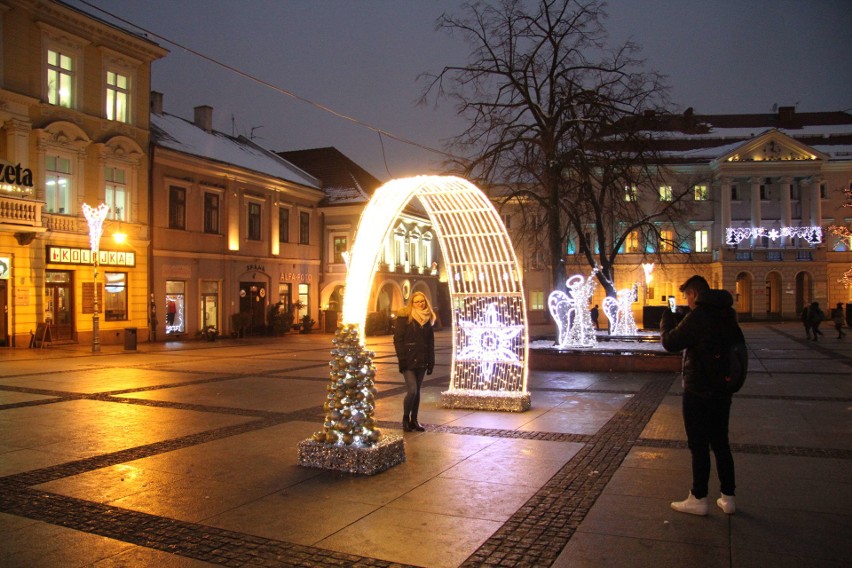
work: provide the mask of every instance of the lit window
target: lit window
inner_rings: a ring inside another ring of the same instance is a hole
[[[636,253],[640,252],[640,235],[639,231],[633,231],[628,234],[626,242],[626,249],[628,253]]]
[[[114,220],[123,221],[127,221],[129,216],[128,205],[128,193],[126,183],[126,175],[124,170],[119,168],[107,167],[105,170],[105,201],[109,209],[107,217]]]
[[[629,202],[633,202],[637,201],[637,188],[634,184],[630,186],[625,186],[625,201]]]
[[[530,294],[530,310],[544,310],[544,292],[539,290],[533,290]]]
[[[709,231],[705,229],[700,230],[696,230],[694,234],[695,242],[695,247],[694,252],[709,252]]]
[[[110,71],[107,71],[106,101],[106,115],[107,119],[122,122],[128,122],[129,82],[128,77],[124,75]]]
[[[694,199],[697,201],[705,201],[709,199],[709,195],[708,186],[705,184],[694,185]]]
[[[104,300],[104,316],[106,321],[119,321],[128,319],[127,304],[127,273],[105,272]]]
[[[661,230],[659,240],[660,244],[659,249],[660,252],[673,252],[674,248],[674,236],[673,231],[669,230]]]
[[[261,206],[259,203],[249,202],[247,212],[247,239],[257,241],[261,240]]]
[[[660,201],[671,201],[673,194],[672,187],[667,185],[659,186],[659,197]]]
[[[48,50],[47,55],[47,97],[50,104],[64,107],[71,108],[74,103],[73,94],[74,72],[74,62],[72,57],[59,51],[53,50]]]
[[[333,262],[340,264],[344,263],[343,253],[348,250],[348,240],[346,236],[334,236],[333,241]]]
[[[46,211],[50,213],[67,214],[65,215],[74,213],[71,208],[71,190],[72,186],[71,165],[70,159],[57,156],[45,156],[46,170],[45,193]]]

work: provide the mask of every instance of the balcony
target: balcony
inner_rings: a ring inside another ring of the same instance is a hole
[[[43,202],[4,196],[0,196],[0,224],[16,227],[23,229],[27,227],[42,227],[42,214]]]
[[[771,249],[757,248],[758,249],[744,248],[742,249],[723,249],[720,254],[716,258],[724,262],[801,262],[826,261],[826,251],[822,248]]]

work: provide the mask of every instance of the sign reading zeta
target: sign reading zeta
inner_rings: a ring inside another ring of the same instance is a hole
[[[47,263],[75,264],[84,265],[89,265],[93,264],[92,252],[90,249],[70,247],[63,247],[47,245]],[[135,267],[135,252],[129,251],[121,251],[99,250],[99,264],[109,266],[118,266]]]

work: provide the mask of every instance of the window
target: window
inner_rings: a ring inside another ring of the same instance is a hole
[[[339,264],[344,262],[343,253],[348,250],[347,236],[334,236],[333,241],[333,262]]]
[[[661,252],[674,252],[674,236],[673,231],[669,230],[660,230],[659,245],[660,243],[659,250]]]
[[[708,186],[705,184],[699,184],[694,186],[694,199],[697,201],[705,201],[709,199],[709,195]]]
[[[128,319],[127,304],[127,273],[105,272],[104,301],[104,316],[106,321],[119,321]]]
[[[105,168],[105,199],[106,205],[110,208],[107,217],[114,220],[123,221],[128,221],[128,192],[126,184],[126,174],[123,169],[111,167]]]
[[[169,228],[176,229],[185,229],[186,225],[186,189],[178,186],[170,186],[169,191]]]
[[[47,52],[47,99],[50,104],[70,108],[74,106],[74,75],[75,69],[73,56],[58,50],[49,49]]]
[[[186,332],[185,321],[185,281],[174,281],[166,280],[166,304],[164,313],[166,318],[166,334],[179,334]]]
[[[278,211],[279,235],[279,242],[284,243],[289,242],[290,220],[290,210],[286,208],[279,208]]]
[[[247,210],[247,239],[257,241],[261,240],[261,203],[249,202]]]
[[[533,290],[530,294],[530,310],[544,310],[544,292],[539,290]]]
[[[310,213],[306,212],[300,212],[299,221],[300,219],[299,232],[299,244],[310,244]]]
[[[106,83],[106,119],[122,122],[129,122],[128,117],[128,106],[130,94],[128,77],[116,72],[108,71]]]
[[[633,202],[637,201],[637,188],[634,184],[629,186],[625,186],[625,201],[629,202]]]
[[[54,213],[70,215],[74,213],[71,207],[72,200],[71,197],[72,179],[71,172],[71,163],[70,159],[57,156],[49,156],[45,156],[46,170],[45,193],[46,207],[46,211],[50,213]]]
[[[659,197],[660,201],[671,201],[673,196],[672,187],[667,185],[659,186]]]
[[[826,182],[822,182],[819,186],[819,191],[821,200],[822,199],[826,199],[827,197],[827,184]]]
[[[640,235],[639,231],[634,230],[629,233],[627,237],[626,244],[626,249],[628,253],[636,253],[640,252]]]
[[[730,186],[731,192],[731,198],[734,202],[735,201],[739,200],[738,189],[737,185],[735,184],[734,184]]]
[[[303,315],[301,309],[297,315],[300,319],[304,315],[310,315],[310,285],[301,283],[298,286],[298,299],[302,306],[304,306],[304,313]]]
[[[759,187],[760,200],[764,201],[769,199],[768,198],[768,188],[766,184],[762,183],[761,183]]]
[[[709,231],[705,229],[700,230],[696,230],[694,234],[695,241],[695,245],[694,252],[709,252]]]
[[[220,195],[212,192],[204,192],[204,232],[211,234],[219,234],[220,216]]]
[[[210,326],[219,329],[218,307],[219,301],[219,289],[218,282],[214,280],[205,280],[201,282],[201,330],[205,329]]]

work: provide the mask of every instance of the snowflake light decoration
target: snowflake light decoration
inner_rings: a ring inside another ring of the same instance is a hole
[[[566,280],[567,294],[558,290],[553,291],[549,297],[548,304],[551,315],[557,324],[558,330],[557,344],[561,347],[593,347],[597,342],[596,335],[588,306],[597,282],[595,275],[598,269],[594,269],[588,278],[584,279],[582,275],[574,275]]]
[[[812,245],[823,243],[823,235],[822,228],[818,226],[800,227],[788,227],[784,226],[779,229],[767,229],[764,227],[730,227],[726,229],[726,244],[730,246],[737,245],[744,240],[754,238],[767,237],[774,242],[782,237],[793,237],[802,238]]]
[[[505,325],[498,316],[496,303],[489,303],[484,313],[477,322],[459,320],[458,325],[466,337],[466,343],[456,356],[458,362],[479,362],[481,374],[486,384],[491,384],[495,364],[504,363],[516,366],[522,366],[522,362],[512,347],[513,340],[519,336],[524,329],[524,325]]]

